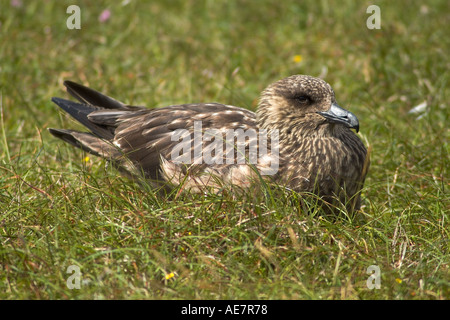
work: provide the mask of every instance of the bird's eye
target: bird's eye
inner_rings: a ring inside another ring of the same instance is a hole
[[[304,104],[309,102],[310,100],[311,99],[307,96],[300,96],[295,99],[297,100],[301,103]]]

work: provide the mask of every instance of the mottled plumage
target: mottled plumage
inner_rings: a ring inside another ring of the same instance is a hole
[[[192,191],[202,191],[206,188],[212,188],[217,191],[224,186],[249,188],[262,177],[276,182],[295,191],[316,193],[325,201],[333,205],[337,199],[346,204],[349,211],[360,208],[360,193],[367,171],[366,150],[362,142],[351,129],[360,130],[356,116],[338,106],[332,88],[324,80],[302,75],[295,75],[276,82],[265,89],[261,95],[256,113],[233,106],[214,103],[205,103],[176,105],[155,109],[127,105],[81,85],[68,81],[64,82],[69,93],[81,102],[79,103],[53,97],[54,102],[91,131],[85,132],[61,129],[49,129],[53,135],[92,154],[102,157],[112,162],[123,171],[132,176],[144,177],[148,182],[167,186],[180,184]],[[262,141],[252,135],[241,141],[237,138],[227,139],[223,134],[229,129],[246,132],[266,130],[270,133],[279,132],[279,154],[274,150],[276,139],[268,140],[266,153],[262,156],[259,152],[263,149]],[[246,159],[252,158],[252,144],[257,145],[258,157],[254,165],[227,162],[231,154],[236,158],[241,149],[231,148],[231,153],[211,151],[219,139],[224,139],[225,144],[234,145],[239,142],[244,145]],[[173,158],[173,152],[182,140],[174,139],[174,133],[186,129],[179,138],[191,143],[191,163],[180,163]],[[203,149],[204,154],[210,154],[214,163],[196,162],[194,147],[199,144]],[[207,130],[215,129],[215,135],[198,142],[194,130],[201,123],[200,132],[207,136]],[[277,166],[275,172],[269,170],[275,162]]]

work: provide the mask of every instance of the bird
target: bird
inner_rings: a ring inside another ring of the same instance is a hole
[[[266,183],[279,185],[294,192],[315,195],[332,210],[343,204],[349,213],[361,209],[361,193],[370,163],[367,149],[357,134],[359,130],[359,120],[353,113],[339,106],[332,88],[326,81],[307,75],[292,75],[269,85],[261,92],[255,112],[235,106],[217,103],[189,103],[156,108],[128,105],[88,87],[66,80],[64,84],[67,90],[78,102],[55,97],[51,100],[89,130],[85,132],[69,129],[48,129],[52,135],[91,154],[101,157],[110,162],[128,177],[141,180],[153,186],[171,190],[182,185],[184,191],[197,192],[219,192],[227,187],[236,190],[251,190]]]

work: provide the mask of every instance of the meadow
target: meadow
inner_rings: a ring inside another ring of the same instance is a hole
[[[449,299],[449,171],[450,31],[450,3],[446,1],[272,1],[200,1],[188,0],[150,1],[48,1],[0,0],[0,299]],[[126,179],[104,161],[72,147],[51,136],[46,128],[82,128],[50,101],[53,96],[69,98],[62,83],[65,79],[80,82],[127,103],[155,108],[187,102],[220,102],[255,110],[260,92],[270,83],[293,74],[307,74],[325,79],[335,90],[338,103],[359,117],[361,138],[371,151],[371,165],[363,192],[363,210],[354,216],[343,214],[333,218],[322,215],[313,202],[302,201],[302,195],[276,189],[271,195],[195,194],[180,193],[165,195]],[[68,29],[69,5],[80,7],[80,29]],[[369,5],[380,7],[380,29],[368,29]]]

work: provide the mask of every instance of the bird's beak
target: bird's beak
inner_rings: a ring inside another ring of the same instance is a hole
[[[356,130],[356,132],[359,132],[359,122],[356,116],[352,113],[340,107],[337,103],[333,103],[330,108],[329,110],[322,112],[316,112],[326,118],[328,122],[338,123],[346,125],[347,127],[352,128]]]

